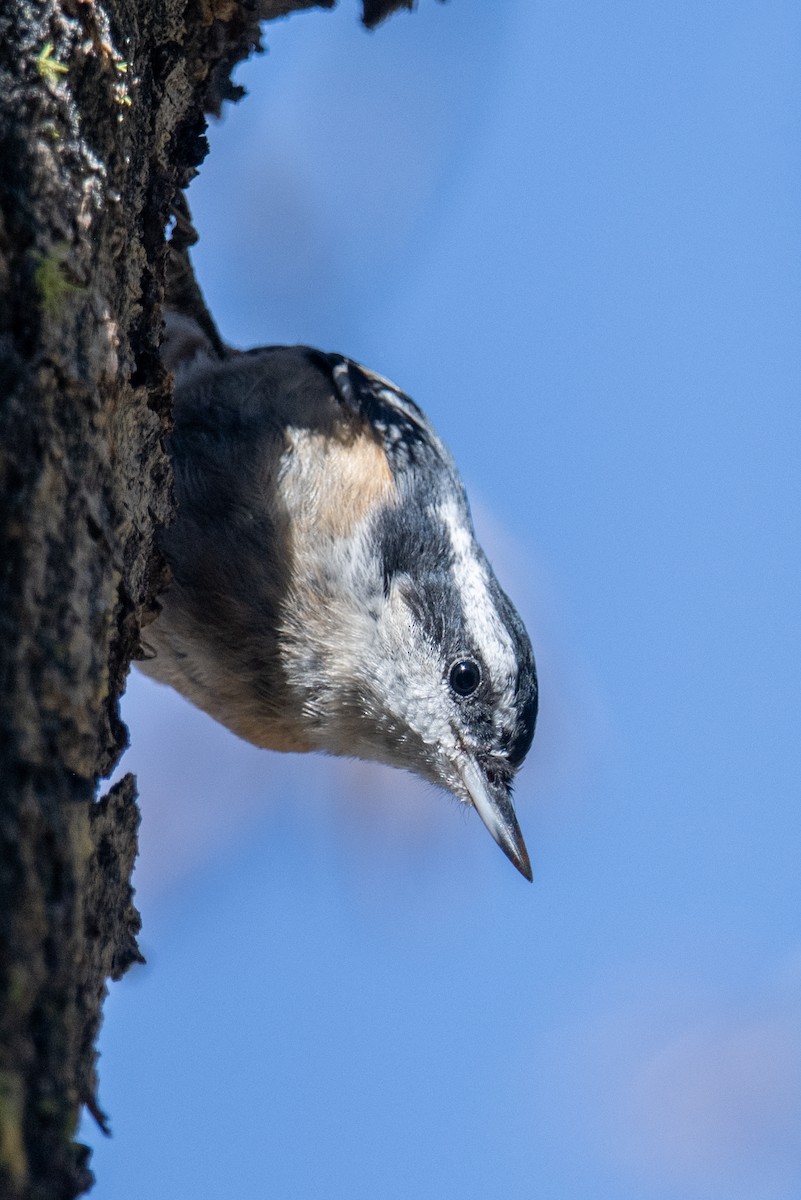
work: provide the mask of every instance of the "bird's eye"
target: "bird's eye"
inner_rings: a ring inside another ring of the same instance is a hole
[[[471,660],[460,660],[453,664],[449,673],[449,682],[452,689],[458,696],[465,697],[471,695],[476,691],[481,681],[481,672],[479,666]]]

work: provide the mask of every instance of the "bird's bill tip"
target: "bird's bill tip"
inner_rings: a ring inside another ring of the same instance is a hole
[[[459,772],[469,798],[483,823],[495,841],[517,869],[529,882],[533,881],[533,874],[528,852],[507,790],[491,788],[477,764],[467,757],[459,766]]]

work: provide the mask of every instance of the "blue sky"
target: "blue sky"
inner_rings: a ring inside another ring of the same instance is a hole
[[[144,815],[137,882],[147,964],[111,990],[101,1042],[101,1098],[115,1130],[107,1142],[86,1122],[101,1199],[212,1197],[564,1200],[796,1200],[801,1193],[801,736],[799,325],[801,10],[791,2],[541,3],[422,2],[368,36],[350,4],[265,27],[267,54],[239,70],[251,95],[211,130],[212,151],[189,195],[200,234],[196,268],[225,336],[239,345],[298,340],[347,353],[394,379],[424,406],[460,463],[490,555],[528,623],[541,674],[541,725],[518,789],[518,810],[536,872],[527,887],[472,817],[427,786],[377,767],[263,753],[240,742],[166,690],[134,675],[125,704]]]

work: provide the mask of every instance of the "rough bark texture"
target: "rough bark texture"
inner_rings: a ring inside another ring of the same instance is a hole
[[[258,46],[259,21],[314,5],[314,0],[6,0],[0,9],[0,1195],[6,1200],[70,1200],[91,1185],[86,1149],[73,1141],[82,1103],[104,1121],[96,1099],[95,1043],[108,976],[116,980],[137,957],[138,920],[130,886],[138,820],[134,781],[129,775],[98,803],[97,782],[112,769],[126,743],[117,704],[144,625],[152,617],[166,572],[153,547],[153,529],[171,516],[170,475],[161,440],[168,420],[168,386],[157,355],[168,253],[163,232],[171,215],[177,217],[170,276],[179,303],[196,312],[203,305],[185,254],[194,234],[179,195],[206,151],[204,115],[238,94],[230,82],[231,68]],[[373,25],[404,2],[365,0],[364,23]]]

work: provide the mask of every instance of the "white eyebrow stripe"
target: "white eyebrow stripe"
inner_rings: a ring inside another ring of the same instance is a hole
[[[496,728],[502,728],[514,719],[514,698],[518,669],[517,655],[510,633],[499,616],[489,585],[489,572],[484,560],[476,554],[474,538],[462,512],[452,497],[442,502],[437,511],[439,517],[448,533],[454,556],[454,572],[461,599],[465,626],[474,645],[481,652],[496,688],[501,693],[496,710]]]

